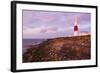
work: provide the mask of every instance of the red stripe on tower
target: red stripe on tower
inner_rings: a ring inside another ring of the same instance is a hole
[[[74,26],[74,31],[78,31],[78,26]]]
[[[74,36],[77,36],[78,34],[78,28],[77,17],[75,17],[74,24]]]

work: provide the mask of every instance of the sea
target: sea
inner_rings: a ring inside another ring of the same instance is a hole
[[[27,48],[28,49],[30,45],[36,45],[41,43],[47,39],[23,39],[22,42],[22,51],[25,52],[26,52]]]

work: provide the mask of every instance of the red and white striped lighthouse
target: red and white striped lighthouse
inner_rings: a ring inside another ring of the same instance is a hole
[[[74,24],[74,36],[77,36],[78,34],[78,28],[77,17],[75,17]]]

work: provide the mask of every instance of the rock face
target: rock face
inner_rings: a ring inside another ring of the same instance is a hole
[[[52,61],[62,61],[67,60],[65,61],[70,60],[83,60],[90,59],[91,57],[91,40],[90,35],[86,35],[82,36],[78,36],[68,37],[63,37],[59,38],[51,39],[45,41],[40,44],[32,46],[31,45],[29,49],[26,50],[28,51],[24,53],[23,56],[23,60],[24,64],[26,62],[37,62]]]

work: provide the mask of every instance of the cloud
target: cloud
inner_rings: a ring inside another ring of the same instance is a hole
[[[74,17],[77,16],[78,18],[78,22],[79,30],[81,31],[85,30],[89,32],[90,31],[91,17],[89,13],[78,13],[74,12],[76,13],[72,12],[60,12],[44,11],[23,11],[23,38],[47,38],[56,37],[65,36],[73,33],[73,31]]]
[[[40,32],[43,33],[56,33],[58,30],[58,28],[54,27],[49,27],[51,28],[46,28],[41,30]]]
[[[30,37],[28,36],[40,35],[47,34],[50,33],[48,34],[56,33],[58,30],[58,28],[50,27],[43,27],[45,26],[33,28],[27,27],[24,26],[23,29],[23,34],[24,38],[25,36]]]
[[[23,38],[31,38],[36,36],[39,37],[39,36],[44,37],[48,35],[51,35],[52,38],[52,36],[55,37],[55,36],[58,37],[55,35],[61,33],[65,31],[66,32],[67,31],[66,28],[61,28],[49,26],[47,27],[42,26],[40,27],[34,27],[36,28],[25,27],[24,25],[23,30]],[[51,36],[47,36],[49,37]]]
[[[31,28],[29,27],[24,27],[23,31],[23,35],[26,34],[31,34],[36,35],[34,34],[39,34],[42,29],[44,29],[44,27]]]

